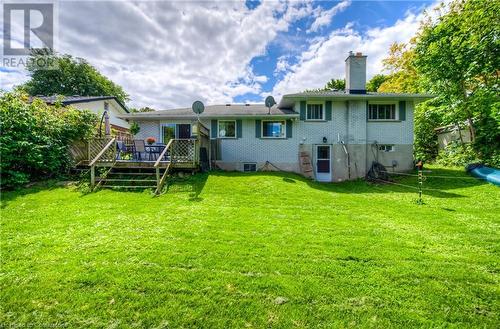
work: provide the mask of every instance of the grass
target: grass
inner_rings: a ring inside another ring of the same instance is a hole
[[[154,199],[149,192],[122,192],[106,190],[84,195],[74,189],[49,184],[2,194],[1,231],[0,321],[1,326],[114,328],[133,327],[167,328],[192,327],[218,328],[363,327],[466,327],[499,328],[499,256],[500,188],[469,178],[458,170],[433,168],[433,174],[467,178],[455,179],[430,178],[425,182],[424,205],[417,205],[415,190],[399,185],[373,185],[361,181],[332,184],[313,183],[292,174],[264,173],[253,174],[225,173],[200,174],[172,184],[167,194]],[[398,183],[416,186],[414,177],[406,177]]]

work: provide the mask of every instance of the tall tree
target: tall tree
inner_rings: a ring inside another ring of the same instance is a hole
[[[446,12],[436,20],[430,18],[425,21],[418,36],[414,50],[415,56],[413,62],[427,87],[441,99],[449,105],[450,113],[456,121],[467,120],[473,142],[476,137],[475,125],[487,118],[495,119],[491,112],[495,99],[498,103],[500,60],[500,21],[497,16],[500,11],[500,1],[464,0],[456,0],[449,5]],[[497,137],[500,123],[496,122]]]
[[[409,44],[401,43],[394,43],[390,48],[388,57],[383,60],[384,69],[389,72],[385,79],[381,84],[378,89],[379,92],[384,92],[415,93],[423,91],[420,82],[420,78],[413,62],[415,57],[414,46],[414,38]]]
[[[122,87],[116,84],[102,74],[85,60],[81,58],[75,58],[69,55],[60,55],[50,52],[39,51],[31,53],[28,69],[31,79],[19,88],[25,91],[32,96],[41,95],[51,95],[58,94],[68,96],[74,95],[91,96],[114,96],[122,102],[128,101],[128,94],[124,91]],[[35,65],[39,57],[44,57],[45,62],[49,61],[53,63],[53,67],[49,69]]]

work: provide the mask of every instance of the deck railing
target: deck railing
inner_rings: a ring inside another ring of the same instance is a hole
[[[117,139],[113,138],[107,142],[107,143],[93,159],[89,161],[89,166],[91,169],[91,187],[93,188],[95,185],[95,169],[96,163],[103,163],[112,164],[116,162],[116,156],[117,152],[116,145],[116,140]]]

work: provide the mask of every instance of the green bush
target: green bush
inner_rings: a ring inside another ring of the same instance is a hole
[[[89,137],[95,133],[95,129],[98,119],[96,115],[88,111],[82,111],[69,107],[51,106],[36,98],[31,104],[27,96],[17,93],[0,93],[0,120],[1,188],[11,188],[21,185],[33,180],[57,176],[69,169],[70,159],[68,149],[73,141]]]
[[[444,149],[440,151],[436,159],[436,163],[446,166],[465,166],[472,163],[477,163],[481,162],[471,144],[462,144],[458,141],[454,141],[447,145]]]
[[[438,127],[442,124],[442,119],[441,108],[432,104],[431,102],[426,102],[417,105],[414,114],[414,157],[416,159],[420,159],[426,162],[432,161],[436,158],[438,151],[438,140],[437,135],[434,129]]]

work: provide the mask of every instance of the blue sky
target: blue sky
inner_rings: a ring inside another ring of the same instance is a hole
[[[209,104],[232,102],[261,102],[268,94],[278,98],[284,94],[322,86],[331,78],[344,78],[344,60],[349,50],[360,51],[368,55],[368,77],[383,70],[381,62],[393,42],[406,42],[415,34],[424,9],[436,5],[431,1],[316,1],[303,0],[291,2],[282,1],[212,2],[172,2],[162,1],[132,2],[100,1],[91,3],[82,1],[60,1],[58,9],[59,36],[56,50],[84,58],[121,86],[130,94],[132,106],[149,106],[160,109],[188,106],[197,98]],[[0,69],[2,88],[7,89],[26,80],[28,75],[22,70],[6,70]]]
[[[397,20],[403,18],[408,11],[413,11],[420,12],[423,7],[432,3],[432,1],[353,1],[346,9],[340,12],[332,19],[331,23],[314,32],[307,33],[306,31],[314,21],[314,17],[305,17],[291,24],[290,29],[277,37],[275,41],[271,42],[267,48],[266,54],[253,58],[250,63],[256,75],[265,75],[269,80],[261,85],[264,90],[271,91],[278,80],[283,77],[284,73],[274,74],[278,58],[281,56],[287,56],[290,65],[297,64],[297,59],[295,56],[306,50],[310,40],[317,37],[324,37],[336,29],[340,29],[349,23],[354,23],[355,30],[362,34],[364,32],[372,28],[381,28],[391,26],[395,24]],[[235,102],[243,102],[248,101],[257,102],[261,101],[262,96],[252,93],[235,96]],[[328,10],[339,4],[341,1],[321,1],[316,3],[324,10]],[[247,7],[253,9],[259,5],[261,1],[246,1]],[[283,40],[293,43],[294,49],[284,48],[282,47]],[[343,76],[332,76],[332,78],[343,78]]]

